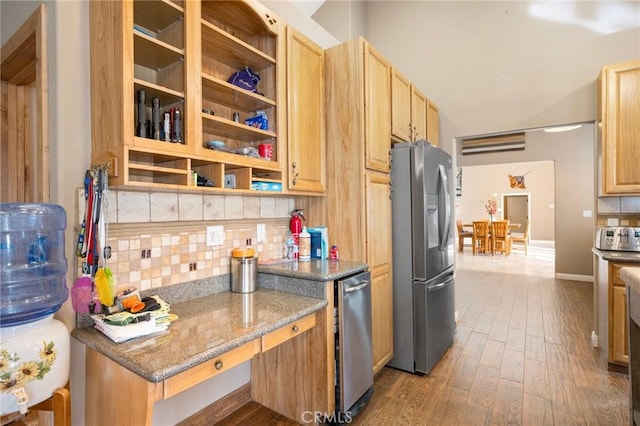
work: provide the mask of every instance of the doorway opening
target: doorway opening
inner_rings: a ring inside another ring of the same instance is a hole
[[[529,194],[502,194],[503,215],[503,219],[507,219],[512,223],[517,223],[521,224],[521,228],[523,228],[530,217],[529,200]]]

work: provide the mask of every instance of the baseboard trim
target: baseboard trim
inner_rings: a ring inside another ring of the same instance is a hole
[[[594,277],[592,276],[586,275],[568,274],[560,273],[556,273],[555,276],[556,279],[570,280],[575,281],[590,282],[594,282]]]
[[[214,424],[220,421],[246,404],[252,401],[251,396],[251,383],[249,382],[209,405],[178,423],[176,426],[192,426],[199,425],[206,426]]]

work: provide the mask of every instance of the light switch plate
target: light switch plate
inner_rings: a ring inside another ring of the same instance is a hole
[[[619,222],[618,218],[607,218],[607,226],[619,226]]]
[[[224,230],[223,226],[208,226],[206,230],[206,238],[207,246],[213,246],[220,245],[224,244]]]
[[[266,238],[266,225],[264,224],[257,224],[257,238],[256,238],[258,243],[263,242],[265,242]]]

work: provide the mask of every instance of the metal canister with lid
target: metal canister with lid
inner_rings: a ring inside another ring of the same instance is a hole
[[[232,250],[231,265],[231,291],[238,293],[249,293],[257,290],[257,264],[258,258],[255,254],[254,248],[236,248]]]

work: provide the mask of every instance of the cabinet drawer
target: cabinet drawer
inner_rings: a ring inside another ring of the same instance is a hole
[[[167,379],[164,382],[164,390],[163,395],[164,399],[171,397],[195,385],[202,382],[243,362],[251,359],[254,355],[260,351],[260,340],[256,339],[250,342],[224,353],[216,358],[205,362]]]
[[[262,351],[265,352],[282,343],[312,328],[316,325],[316,314],[314,313],[300,319],[292,323],[286,325],[262,337]]]

